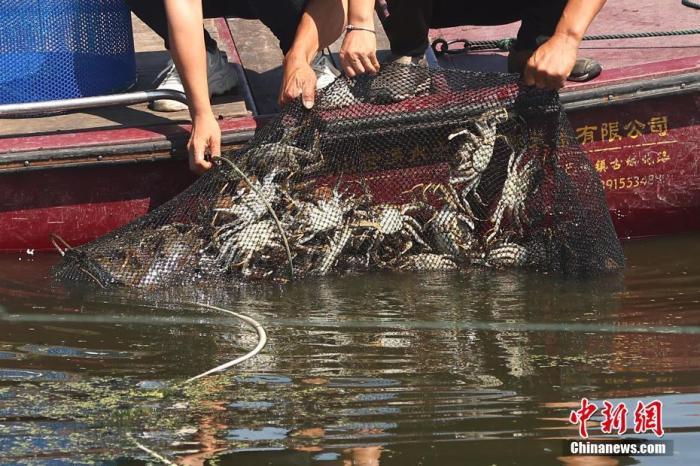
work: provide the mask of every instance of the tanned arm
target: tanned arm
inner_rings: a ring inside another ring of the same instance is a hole
[[[605,0],[569,0],[552,37],[538,48],[529,59],[524,72],[523,77],[526,84],[544,88],[557,89],[561,88],[574,67],[578,51],[582,38],[593,20],[605,3]]]
[[[205,158],[207,152],[213,156],[220,156],[221,132],[210,105],[207,78],[206,53],[203,34],[202,0],[165,0],[166,14],[168,19],[171,54],[182,80],[188,99],[188,104],[193,126],[188,148],[190,155],[190,166],[192,170],[200,173],[210,168],[212,163]]]
[[[343,32],[345,25],[347,6],[347,0],[310,0],[297,28],[294,43],[284,59],[284,71],[282,84],[280,92],[280,103],[285,104],[297,98],[301,95],[304,106],[310,109],[313,105],[316,87],[316,76],[310,64],[317,52],[333,43]]]
[[[342,67],[346,74],[350,77],[366,73],[374,74],[378,72],[380,67],[376,55],[377,46],[375,34],[365,30],[358,29],[347,31],[340,52],[340,58]],[[348,25],[374,30],[374,10],[375,0],[349,0],[348,7]]]

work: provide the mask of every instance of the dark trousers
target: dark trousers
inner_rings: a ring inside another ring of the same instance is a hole
[[[290,49],[293,42],[297,26],[305,7],[306,0],[203,0],[203,13],[205,18],[228,17],[247,19],[258,19],[270,29],[279,41],[280,47],[285,54]],[[163,0],[125,0],[132,12],[164,39],[165,47],[169,49],[168,36],[168,24]],[[206,48],[211,51],[217,49],[217,45],[205,29],[204,33]]]
[[[418,56],[423,54],[428,46],[428,29],[472,25],[476,26],[487,25],[500,25],[522,20],[522,24],[517,37],[516,50],[536,49],[538,36],[552,36],[568,0],[494,0],[483,2],[444,0],[387,0],[389,17],[384,20],[384,27],[390,41],[392,52],[398,55]]]

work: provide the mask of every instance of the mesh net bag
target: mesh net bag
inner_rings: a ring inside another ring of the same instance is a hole
[[[449,271],[475,267],[522,268],[573,275],[601,274],[621,269],[625,260],[612,224],[599,178],[578,143],[555,93],[523,87],[515,75],[469,72],[387,64],[376,77],[340,78],[319,95],[313,111],[292,103],[243,148],[218,158],[214,168],[174,199],[136,221],[82,247],[69,250],[54,272],[61,281],[144,287],[167,286],[195,283],[238,284],[259,281],[283,282],[307,277],[376,271]]]

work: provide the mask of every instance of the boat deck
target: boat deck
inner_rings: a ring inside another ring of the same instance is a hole
[[[127,107],[100,109],[39,118],[0,119],[0,170],[27,166],[20,153],[111,144],[146,146],[161,152],[160,157],[180,152],[186,140],[189,118],[188,112],[163,113],[153,112],[144,104]],[[249,133],[256,127],[254,116],[276,113],[279,109],[276,102],[281,74],[281,54],[274,36],[257,21],[233,19],[207,20],[206,26],[238,68],[241,84],[232,94],[214,98],[214,109],[222,124],[225,143],[239,143],[241,138],[226,138],[227,133]],[[601,86],[622,80],[651,78],[667,74],[700,69],[700,35],[672,37],[585,42],[581,52],[603,63],[604,71],[599,78],[587,84],[570,84],[563,92],[583,87]],[[700,24],[700,11],[682,6],[678,1],[655,2],[651,0],[609,2],[591,27],[589,34],[690,29]],[[150,89],[169,58],[159,38],[135,17],[134,25],[138,75],[137,90]],[[505,71],[505,53],[489,51],[429,58],[434,65],[476,70]],[[492,27],[461,27],[431,31],[431,38],[482,40],[513,37],[517,31],[518,23]],[[381,33],[379,37],[380,57],[388,51],[388,40]],[[330,48],[337,53],[340,41]],[[126,152],[139,152],[137,148]]]
[[[700,35],[692,35],[597,41],[583,41],[580,54],[597,60],[602,64],[604,72],[599,77],[587,84],[568,83],[566,91],[581,86],[594,86],[608,84],[619,79],[621,69],[628,71],[634,67],[640,68],[637,74],[655,75],[661,67],[649,68],[648,64],[686,58],[682,63],[693,63],[697,66],[700,61]],[[697,29],[700,24],[700,10],[689,8],[682,5],[680,0],[643,0],[635,1],[620,0],[607,2],[590,27],[586,35],[595,35]],[[439,65],[448,67],[506,72],[506,53],[485,51],[455,55],[445,55],[439,59]],[[431,37],[449,40],[462,39],[472,40],[492,40],[515,37],[520,23],[514,23],[509,25],[485,27],[463,27],[432,30]],[[675,67],[668,65],[669,71],[679,71]]]

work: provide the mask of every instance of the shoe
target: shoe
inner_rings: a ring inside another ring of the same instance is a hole
[[[575,65],[571,73],[567,79],[574,82],[585,82],[593,79],[600,75],[602,71],[602,66],[595,60],[588,58],[578,58],[575,63]]]
[[[600,75],[602,71],[602,67],[598,61],[588,58],[578,58],[575,63],[574,67],[567,80],[577,82],[585,82],[591,80]],[[534,50],[510,50],[508,57],[508,72],[513,73],[522,74],[526,64],[530,57],[534,52]]]
[[[330,57],[320,52],[319,52],[311,63],[311,66],[315,73],[317,78],[316,86],[317,90],[323,89],[335,81],[336,78],[340,75],[340,71],[335,67]]]
[[[391,54],[380,72],[373,80],[370,86],[370,100],[374,103],[395,103],[415,96],[428,94],[430,87],[430,73],[425,56],[403,56]]]
[[[218,51],[207,51],[207,72],[209,95],[219,95],[228,92],[237,85],[237,78],[235,66],[228,62],[225,52]],[[162,79],[156,90],[175,90],[184,93],[184,87],[178,72],[172,60],[170,60],[167,67],[161,73]],[[165,99],[152,102],[150,106],[152,110],[163,112],[173,112],[187,110],[187,105],[177,101]]]

